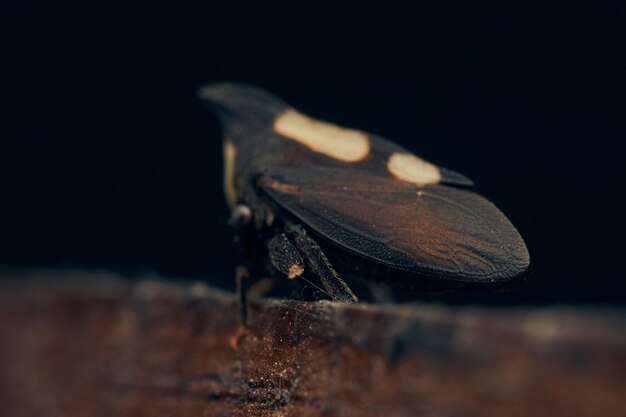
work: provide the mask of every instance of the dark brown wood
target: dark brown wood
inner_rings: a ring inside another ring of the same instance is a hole
[[[435,305],[391,306],[343,305],[329,302],[309,303],[260,299],[252,302],[249,328],[238,327],[239,308],[234,296],[199,284],[185,284],[151,280],[133,283],[106,274],[68,273],[46,274],[4,272],[0,274],[0,408],[5,416],[281,416],[626,416],[626,314],[623,310],[558,308],[508,309],[451,308]]]

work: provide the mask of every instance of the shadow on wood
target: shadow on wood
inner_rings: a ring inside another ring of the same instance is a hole
[[[454,308],[432,305],[393,306],[345,305],[327,302],[308,303],[276,300],[258,300],[252,303],[250,326],[239,330],[237,302],[233,296],[200,284],[175,283],[155,280],[132,283],[110,275],[87,273],[22,273],[0,272],[0,405],[5,416],[297,416],[559,416],[626,416],[626,315],[625,311],[563,308],[537,309],[500,309]]]

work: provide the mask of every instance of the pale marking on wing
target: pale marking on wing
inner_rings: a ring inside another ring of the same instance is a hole
[[[235,171],[236,147],[231,139],[225,139],[223,145],[224,164],[223,181],[223,186],[226,200],[231,209],[236,204],[237,195],[235,185]]]
[[[400,180],[412,183],[421,186],[429,184],[436,184],[441,182],[441,173],[438,167],[410,153],[404,153],[396,152],[391,155],[388,161],[387,166],[388,171],[395,177]]]
[[[344,162],[357,162],[362,160],[370,153],[370,142],[366,134],[356,130],[345,128],[329,123],[314,119],[300,113],[293,109],[288,109],[276,118],[273,125],[273,129],[276,133],[298,142],[314,151]]]

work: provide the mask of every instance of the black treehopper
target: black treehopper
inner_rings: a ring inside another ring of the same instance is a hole
[[[342,250],[373,263],[408,272],[416,281],[421,276],[452,282],[497,283],[511,280],[524,272],[529,266],[529,255],[522,238],[506,217],[491,203],[471,190],[472,182],[462,175],[427,162],[392,142],[372,134],[320,121],[301,114],[268,92],[252,86],[234,83],[220,83],[203,87],[199,92],[200,100],[220,118],[223,132],[224,166],[224,191],[232,212],[232,220],[240,237],[249,272],[254,275],[254,269],[265,269],[265,273],[295,278],[308,271],[318,278],[328,295],[337,301],[357,302],[357,298],[345,281],[341,279],[314,238],[318,236]],[[258,253],[265,253],[264,261],[259,260]]]

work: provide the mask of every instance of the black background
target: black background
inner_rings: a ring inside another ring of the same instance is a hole
[[[2,24],[3,113],[0,155],[0,266],[105,269],[142,274],[147,270],[171,277],[231,277],[232,248],[221,189],[221,148],[217,123],[198,104],[194,93],[201,84],[222,80],[242,80],[268,88],[305,113],[386,136],[431,161],[466,174],[478,184],[478,190],[506,213],[528,243],[532,265],[529,285],[500,298],[506,303],[624,303],[626,272],[624,213],[624,123],[626,119],[626,14],[623,2],[510,3],[413,5],[413,9],[349,8],[300,4],[273,10],[241,4],[227,7],[204,1],[192,5],[166,1],[110,3],[7,2]]]

